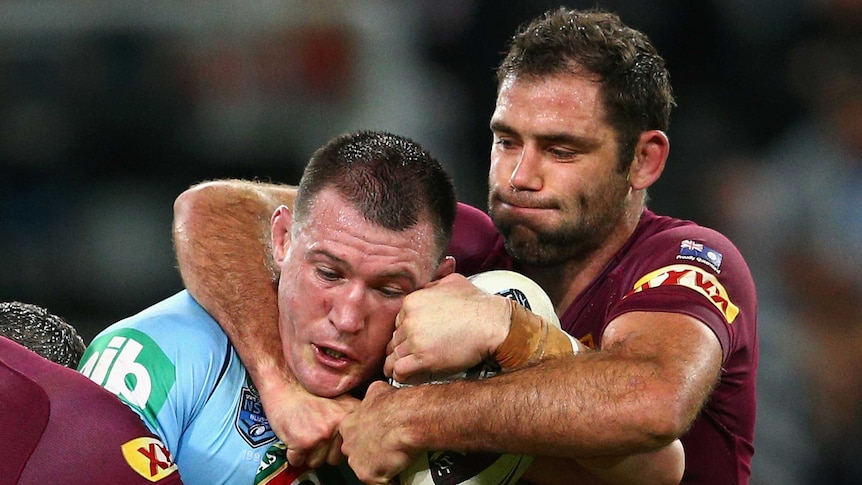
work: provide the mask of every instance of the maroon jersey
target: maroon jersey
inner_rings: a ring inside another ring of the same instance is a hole
[[[115,396],[76,371],[50,361],[9,339],[0,336],[0,458],[0,483],[33,484],[182,484],[180,477],[163,443],[145,427],[142,420]]]
[[[617,316],[630,311],[648,311],[682,313],[698,319],[712,330],[721,344],[723,356],[721,377],[709,400],[689,431],[681,438],[685,451],[685,471],[682,483],[727,485],[748,483],[753,450],[758,352],[756,329],[756,292],[749,269],[736,247],[720,233],[691,222],[657,215],[646,210],[634,233],[599,276],[561,315],[561,324],[565,330],[592,348],[600,348],[605,327]],[[460,205],[451,252],[456,259],[458,272],[469,274],[497,268],[511,268],[511,261],[506,254],[502,240],[487,215],[471,207]],[[463,240],[472,238],[477,244]]]

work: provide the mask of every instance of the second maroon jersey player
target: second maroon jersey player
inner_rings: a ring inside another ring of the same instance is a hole
[[[562,328],[591,348],[601,348],[604,328],[616,317],[626,312],[639,311],[682,313],[695,317],[714,332],[721,344],[723,355],[721,377],[704,408],[688,432],[681,438],[686,454],[685,474],[682,483],[717,484],[745,483],[750,474],[756,406],[756,374],[758,354],[756,334],[756,292],[749,269],[736,247],[720,233],[688,221],[658,215],[646,210],[633,234],[600,275],[561,315]],[[450,252],[456,259],[456,270],[466,275],[497,268],[512,268],[512,263],[505,250],[502,238],[486,215],[475,208],[460,205]]]

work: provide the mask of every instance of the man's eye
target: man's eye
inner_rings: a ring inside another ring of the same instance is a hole
[[[378,287],[377,291],[387,298],[400,298],[405,294],[401,288],[389,287]]]
[[[552,148],[548,150],[554,158],[561,159],[570,159],[576,157],[577,153],[571,150],[556,148]]]
[[[499,145],[504,148],[509,148],[513,146],[514,146],[514,144],[511,140],[503,138],[500,138],[495,141],[495,144]]]
[[[326,268],[317,268],[316,273],[323,279],[329,281],[334,281],[339,279],[340,275],[336,272],[330,269]]]

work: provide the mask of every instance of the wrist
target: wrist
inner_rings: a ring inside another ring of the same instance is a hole
[[[491,326],[493,333],[488,340],[490,343],[487,356],[496,359],[496,355],[498,354],[511,333],[512,329],[513,311],[512,300],[498,295],[490,296],[497,304],[497,317],[493,319],[494,325]]]
[[[282,363],[280,366],[275,360],[262,360],[257,362],[255,366],[246,368],[257,389],[262,393],[269,392],[277,392],[288,391],[302,388],[288,368]]]
[[[516,302],[508,299],[510,309],[510,326],[508,335],[492,355],[503,371],[509,371],[533,365],[545,359],[568,354],[578,353],[580,349],[576,341],[566,333],[557,327],[550,324],[543,318],[531,312]]]

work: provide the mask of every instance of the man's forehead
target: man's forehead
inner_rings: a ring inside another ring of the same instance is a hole
[[[417,224],[404,230],[398,231],[389,229],[368,220],[349,202],[337,193],[325,194],[321,193],[312,208],[298,235],[300,239],[305,238],[309,249],[324,250],[337,256],[339,248],[342,252],[350,248],[361,249],[369,256],[387,256],[395,258],[402,257],[406,260],[417,259],[422,260],[432,258],[434,253],[435,235],[433,226],[426,217],[421,218]]]
[[[550,142],[557,141],[566,142],[570,137],[582,138],[588,135],[583,131],[601,128],[609,128],[599,90],[599,85],[589,79],[579,75],[563,73],[540,79],[529,77],[522,80],[518,78],[507,79],[501,87],[490,122],[490,127],[493,132],[527,135],[543,138]]]

